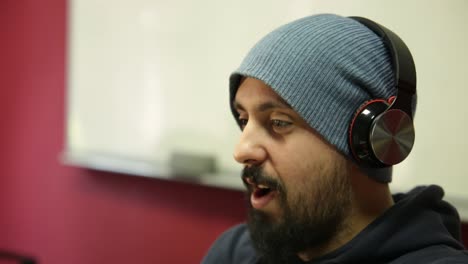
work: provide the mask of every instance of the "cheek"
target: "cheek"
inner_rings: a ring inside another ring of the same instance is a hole
[[[312,192],[316,186],[320,181],[320,178],[327,175],[322,175],[330,165],[330,161],[332,158],[332,151],[329,146],[328,146],[315,137],[311,138],[312,137],[299,137],[294,141],[289,142],[287,145],[283,146],[282,150],[278,156],[277,163],[278,174],[279,174],[289,192]]]

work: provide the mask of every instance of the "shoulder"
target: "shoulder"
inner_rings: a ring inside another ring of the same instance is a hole
[[[203,264],[220,263],[226,264],[233,263],[257,263],[257,257],[254,249],[251,243],[250,236],[246,224],[240,224],[229,229],[219,236],[216,241],[215,241],[202,261]]]
[[[391,264],[419,264],[417,263],[426,264],[457,264],[468,263],[468,251],[456,249],[448,246],[440,245],[435,245],[406,254],[391,262]]]

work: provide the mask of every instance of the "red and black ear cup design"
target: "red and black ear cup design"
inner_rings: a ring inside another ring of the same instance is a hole
[[[392,102],[393,100],[376,99],[368,102],[361,106],[355,115],[351,123],[349,133],[349,138],[352,154],[359,163],[369,167],[385,167],[397,164],[404,160],[409,154],[413,146],[415,137],[412,119],[402,110],[389,108],[388,102]]]
[[[376,157],[372,151],[371,144],[369,140],[369,132],[372,128],[373,122],[377,117],[387,110],[389,106],[385,100],[381,99],[377,99],[366,102],[362,105],[355,114],[350,125],[349,132],[349,142],[352,154],[358,162],[368,164],[374,167],[379,167],[382,165],[377,162]]]

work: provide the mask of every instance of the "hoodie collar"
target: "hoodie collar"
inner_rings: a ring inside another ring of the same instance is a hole
[[[418,187],[405,194],[397,194],[393,196],[395,204],[382,215],[374,221],[348,243],[334,251],[310,262],[315,264],[348,263],[375,263],[394,259],[407,253],[435,245],[444,245],[458,249],[464,248],[460,241],[460,221],[458,213],[453,206],[442,200],[444,193],[441,187],[434,185],[426,187]]]

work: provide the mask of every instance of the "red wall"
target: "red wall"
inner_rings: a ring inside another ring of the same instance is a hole
[[[85,170],[61,165],[59,159],[64,140],[65,79],[66,15],[67,5],[65,0],[1,0],[0,5],[0,244],[0,249],[9,249],[34,255],[43,263],[51,264],[152,263],[198,263],[211,243],[220,232],[244,218],[244,201],[241,193],[185,184],[131,176]]]

